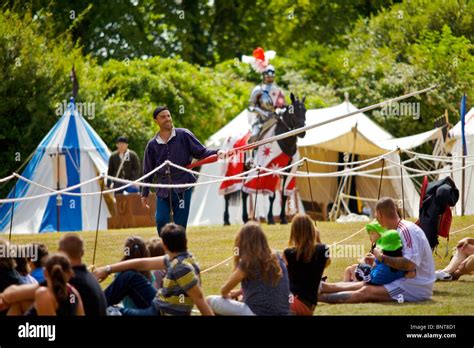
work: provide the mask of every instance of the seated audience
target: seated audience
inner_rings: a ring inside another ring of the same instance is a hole
[[[350,303],[383,301],[414,302],[429,300],[433,293],[433,286],[435,279],[434,262],[430,246],[424,232],[414,223],[400,219],[396,203],[390,198],[380,198],[376,205],[376,218],[385,229],[396,229],[402,241],[402,256],[386,256],[378,247],[373,250],[374,257],[388,266],[398,270],[408,272],[408,276],[403,277],[384,285],[363,284],[362,288],[360,282],[350,283],[328,284],[324,283],[319,297],[319,301],[330,303]]]
[[[151,286],[151,274],[149,270],[143,271],[138,271],[131,269],[124,272],[119,272],[115,274],[114,280],[105,290],[105,295],[109,306],[122,302],[124,308],[149,308],[156,295],[156,289]],[[126,239],[124,247],[124,255],[120,261],[145,258],[149,256],[148,250],[145,242],[141,237],[135,236],[131,236]]]
[[[25,315],[42,316],[84,316],[84,310],[81,298],[77,290],[68,283],[73,273],[71,264],[68,258],[62,253],[50,255],[46,261],[44,274],[46,282],[46,286],[41,286],[36,289],[33,307],[31,307]]]
[[[30,247],[35,248],[34,253],[31,254],[36,256],[28,260],[31,271],[31,276],[36,279],[39,284],[45,280],[44,275],[44,270],[43,268],[48,255],[49,255],[47,246],[42,243],[33,243]]]
[[[21,284],[21,277],[15,268],[15,263],[14,259],[8,256],[9,242],[1,238],[0,239],[0,246],[4,251],[6,257],[0,257],[0,292],[3,292],[7,288],[13,284]],[[6,314],[6,309],[7,309],[4,305],[0,305],[0,316]]]
[[[150,257],[154,257],[161,256],[165,255],[165,251],[161,239],[162,238],[154,237],[147,242],[147,246],[148,252]],[[151,278],[152,286],[157,290],[163,287],[163,281],[166,274],[166,270],[153,270],[151,273]]]
[[[147,316],[154,315],[190,315],[192,311],[193,305],[197,306],[202,315],[214,315],[204,298],[200,283],[200,270],[193,256],[187,251],[187,242],[186,233],[183,227],[173,223],[169,223],[163,227],[161,234],[163,245],[166,255],[162,256],[127,260],[114,264],[99,268],[95,272],[96,277],[101,281],[106,278],[109,274],[117,272],[123,272],[131,270],[141,271],[166,270],[167,272],[163,282],[163,287],[158,290],[154,299],[149,307],[145,309],[124,308],[120,309],[123,315]],[[118,294],[127,292],[119,288],[129,288],[129,284],[116,284]],[[141,289],[136,289],[138,293]]]
[[[234,249],[235,253],[234,260],[234,269],[227,281],[221,289],[221,296],[209,296],[207,300],[213,311],[219,315],[258,315],[281,316],[290,314],[289,301],[289,281],[286,267],[281,257],[270,249],[267,239],[259,224],[252,222],[248,222],[241,229],[235,238]],[[241,289],[235,291],[234,288],[241,283]],[[242,302],[235,300],[242,295]]]
[[[330,264],[329,253],[329,249],[323,244],[321,244],[319,232],[315,227],[314,223],[308,215],[298,214],[292,219],[290,238],[289,243],[290,247],[284,250],[283,257],[287,267],[290,285],[290,290],[293,296],[290,302],[290,308],[293,314],[298,315],[312,315],[317,304],[317,296],[322,276],[325,268]]]

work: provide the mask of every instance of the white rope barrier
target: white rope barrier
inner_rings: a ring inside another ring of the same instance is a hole
[[[308,173],[297,171],[294,173],[288,172],[289,169],[300,164],[309,159],[303,158],[285,167],[276,170],[257,166],[243,173],[240,173],[233,176],[220,176],[201,173],[182,167],[167,160],[158,167],[136,180],[132,181],[118,178],[104,174],[67,188],[58,190],[42,185],[26,178],[16,173],[5,179],[10,179],[14,177],[47,190],[50,192],[35,196],[4,199],[0,199],[0,203],[10,203],[47,197],[59,194],[75,196],[88,196],[115,192],[126,188],[132,185],[144,187],[165,188],[187,188],[218,183],[231,180],[247,180],[249,174],[260,171],[260,177],[272,175],[279,175],[304,178],[350,176],[359,176],[379,179],[379,175],[374,175],[368,174],[382,170],[380,168],[376,168],[365,171],[358,171],[372,165],[383,159],[393,164],[383,170],[396,166],[417,173],[404,175],[403,177],[412,178],[428,175],[448,174],[469,168],[474,166],[474,163],[461,167],[449,169],[442,169],[431,171],[424,171],[405,166],[405,164],[414,160],[414,157],[401,163],[391,160],[383,156],[378,156],[368,161],[364,160],[365,163],[357,167],[348,168],[341,171],[317,173],[314,172]],[[205,176],[217,179],[207,181],[183,184],[164,184],[142,183],[141,181],[164,167],[165,166],[170,166],[198,176]],[[102,178],[104,178],[126,184],[119,187],[102,191],[79,193],[69,192]],[[401,175],[392,175],[390,176],[384,176],[384,179],[400,179]]]

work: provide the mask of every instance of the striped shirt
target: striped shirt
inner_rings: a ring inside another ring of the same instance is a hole
[[[184,252],[179,254],[174,258],[170,260],[167,254],[164,259],[167,269],[167,273],[163,281],[163,287],[158,290],[154,303],[157,310],[163,315],[190,315],[194,304],[193,300],[185,293],[191,288],[200,283],[199,275],[200,271],[199,267],[192,255],[188,252]]]

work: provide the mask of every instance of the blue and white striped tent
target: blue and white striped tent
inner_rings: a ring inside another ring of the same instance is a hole
[[[87,180],[107,171],[110,150],[77,109],[72,97],[66,111],[37,147],[21,176],[44,186],[56,189],[60,182],[60,188],[70,187]],[[48,197],[16,202],[14,208],[12,233],[17,234],[37,233],[57,231],[57,194]],[[98,216],[100,195],[80,196],[63,195],[60,208],[59,231],[79,231],[96,230]],[[16,189],[12,189],[7,198],[35,196],[50,192],[45,189],[18,179]],[[4,233],[9,231],[12,207],[12,203],[5,203],[0,208],[0,231]],[[107,229],[107,219],[110,215],[104,199],[101,206],[99,229]],[[100,191],[99,181],[95,181],[72,191],[80,193]]]

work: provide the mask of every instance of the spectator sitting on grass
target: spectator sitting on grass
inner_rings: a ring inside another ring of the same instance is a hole
[[[436,271],[436,276],[437,280],[448,281],[453,280],[457,280],[463,275],[474,273],[474,238],[464,238],[459,241],[456,247],[452,258],[449,264],[442,270]]]
[[[147,246],[148,252],[150,257],[154,257],[161,256],[165,255],[165,252],[161,238],[153,237],[147,242]],[[152,286],[157,290],[163,287],[163,281],[166,274],[166,270],[153,270],[151,273],[151,278]]]
[[[235,253],[234,260],[234,269],[226,282],[221,289],[221,296],[210,296],[206,299],[214,312],[219,315],[258,315],[281,316],[290,314],[289,301],[289,281],[286,267],[281,257],[270,249],[267,239],[259,224],[252,222],[248,222],[241,229],[235,239],[234,249]],[[243,295],[243,302],[234,300]],[[240,283],[241,289],[233,290]]]
[[[2,292],[7,288],[13,284],[21,284],[21,279],[20,274],[16,271],[15,267],[15,263],[14,259],[6,256],[0,258],[0,292]],[[9,242],[1,238],[0,239],[0,248],[7,250],[9,247]],[[0,316],[5,315],[7,308],[0,303]]]
[[[353,283],[323,284],[318,300],[329,303],[353,303],[386,301],[413,302],[428,300],[432,297],[435,278],[434,262],[431,249],[425,234],[421,228],[412,222],[400,219],[397,204],[390,197],[383,197],[376,203],[376,218],[384,228],[391,230],[395,228],[402,242],[402,256],[392,256],[384,255],[378,247],[373,250],[374,257],[382,263],[401,271],[408,272],[409,276],[402,277],[382,286],[365,283],[357,282]]]
[[[302,214],[298,214],[292,219],[290,238],[289,242],[290,248],[285,249],[283,253],[283,258],[287,266],[290,284],[290,288],[293,298],[290,302],[290,307],[293,314],[298,315],[312,315],[317,304],[317,297],[319,286],[324,270],[330,263],[329,254],[329,250],[325,245],[321,243],[319,232],[315,227],[314,223],[308,215]]]
[[[114,280],[105,290],[105,295],[109,306],[115,305],[122,302],[124,308],[139,308],[144,309],[150,307],[153,300],[156,295],[156,289],[152,287],[151,282],[152,277],[149,270],[141,271],[132,269],[116,273]],[[124,247],[124,255],[121,260],[122,261],[149,257],[149,253],[145,242],[141,237],[135,236],[131,236],[126,239]]]
[[[36,284],[38,283],[36,279],[30,274],[30,269],[28,261],[29,260],[25,257],[19,257],[15,258],[16,268],[16,269],[20,275],[21,283],[22,284]],[[30,246],[18,246],[24,250],[27,248],[30,248]],[[19,249],[20,253],[22,252]]]
[[[105,279],[110,273],[119,272],[124,272],[133,269],[139,271],[168,270],[163,282],[163,287],[159,289],[151,305],[145,309],[121,308],[122,315],[148,316],[161,315],[191,315],[192,308],[195,304],[203,315],[214,315],[204,298],[200,284],[200,270],[194,258],[187,250],[187,240],[185,230],[182,226],[177,225],[173,223],[168,223],[162,228],[161,235],[166,256],[151,257],[122,261],[118,263],[99,268],[95,272],[96,277],[101,281]],[[127,287],[128,285],[122,283],[121,287]],[[117,285],[117,291],[121,290]]]
[[[33,307],[25,315],[40,316],[84,316],[84,310],[81,298],[77,290],[68,283],[73,273],[71,264],[68,258],[62,253],[51,255],[46,262],[44,275],[46,280],[46,286],[40,286],[35,292],[35,298]]]
[[[44,275],[44,270],[43,268],[48,255],[49,255],[47,246],[42,243],[33,243],[30,248],[34,248],[36,252],[31,254],[33,255],[36,254],[36,257],[28,260],[31,271],[31,276],[36,279],[39,284],[45,280]]]
[[[72,267],[73,275],[69,282],[80,294],[83,304],[85,315],[90,316],[102,316],[106,315],[106,301],[105,296],[99,284],[93,275],[88,271],[86,267],[82,262],[82,258],[84,254],[84,247],[81,237],[73,233],[67,233],[62,236],[59,243],[59,251],[67,255],[70,260]],[[8,315],[23,315],[30,308],[34,301],[36,291],[41,285],[47,286],[46,280],[40,284],[10,285],[4,292],[0,294],[0,306],[8,310]]]

